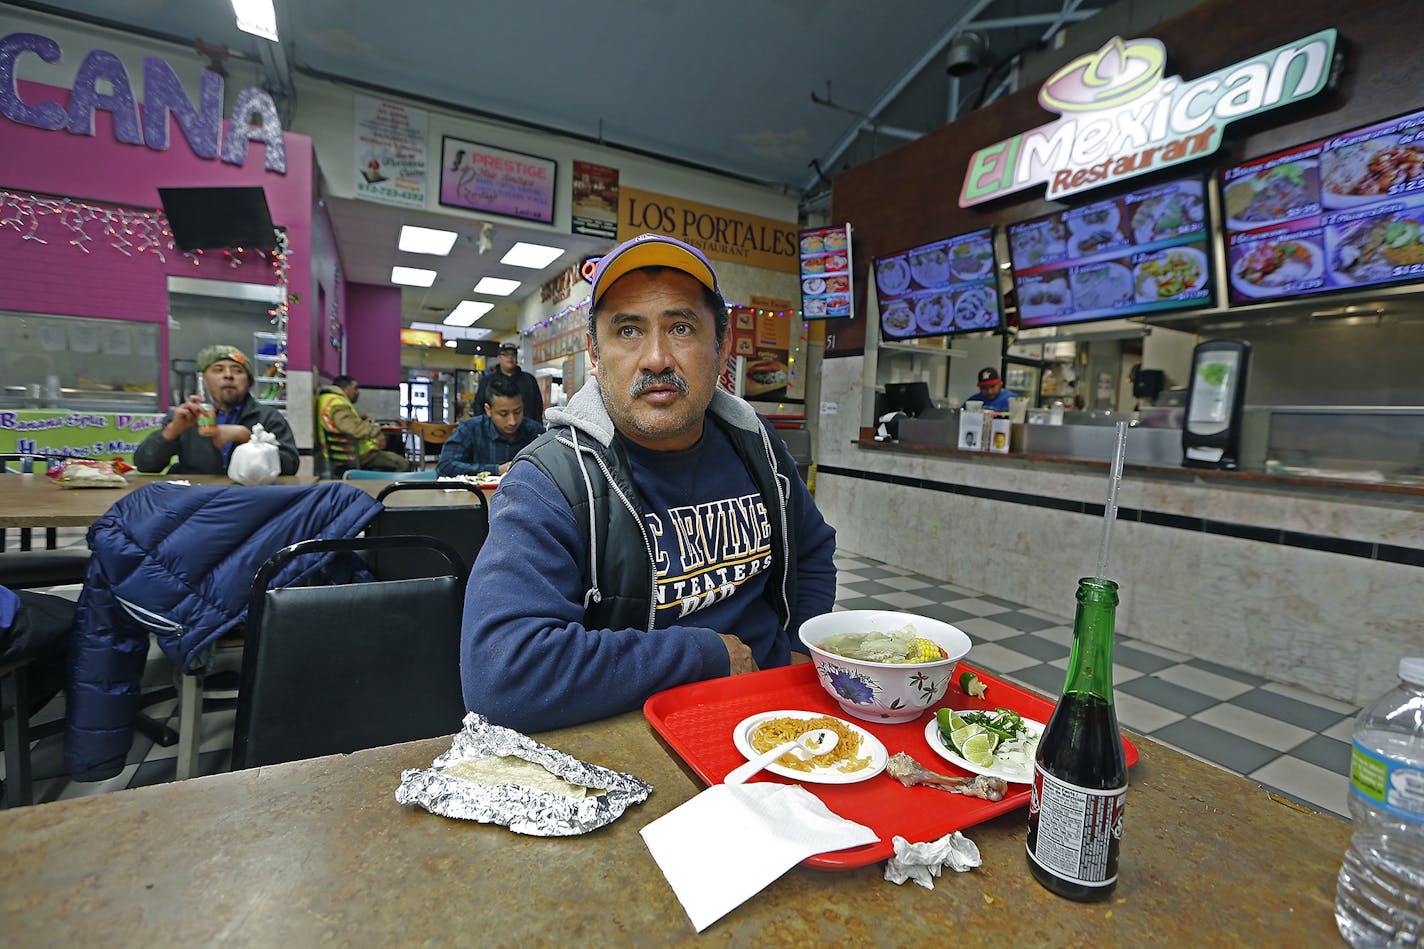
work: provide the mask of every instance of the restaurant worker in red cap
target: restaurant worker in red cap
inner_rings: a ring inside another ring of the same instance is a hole
[[[1016,393],[1004,388],[998,370],[992,367],[985,367],[979,371],[977,378],[978,393],[970,396],[964,401],[962,408],[973,410],[988,410],[1000,412],[1010,411],[1009,398],[1020,398]]]
[[[497,723],[529,732],[589,721],[640,708],[649,695],[675,685],[788,664],[807,651],[797,635],[804,619],[831,610],[835,594],[834,533],[814,505],[784,444],[749,404],[716,386],[729,349],[728,314],[709,261],[693,247],[663,235],[645,234],[620,245],[598,262],[593,278],[586,348],[593,376],[562,408],[550,408],[547,432],[517,456],[491,502],[490,532],[471,573],[462,630],[461,671],[466,706]]]
[[[299,457],[292,432],[284,416],[276,408],[260,403],[248,394],[253,380],[250,360],[236,347],[215,344],[198,352],[197,365],[215,413],[214,426],[210,431],[199,427],[203,398],[194,394],[165,415],[163,427],[147,436],[134,452],[134,465],[140,472],[162,471],[176,455],[178,460],[168,471],[173,474],[225,474],[234,446],[250,440],[253,426],[260,424],[277,439],[282,476],[296,474]]]

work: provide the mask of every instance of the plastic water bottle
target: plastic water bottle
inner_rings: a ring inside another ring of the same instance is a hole
[[[1401,659],[1399,666],[1400,683],[1360,715],[1354,734],[1349,805],[1355,829],[1339,875],[1335,915],[1340,934],[1354,947],[1391,947],[1424,945],[1424,657]]]

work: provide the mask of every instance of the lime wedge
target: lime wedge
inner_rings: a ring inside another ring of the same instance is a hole
[[[942,735],[947,739],[952,732],[967,725],[953,709],[941,708],[936,713],[937,726]]]
[[[988,768],[994,766],[994,751],[998,743],[998,737],[992,733],[985,732],[980,734],[968,737],[963,743],[958,745],[963,756],[966,760],[980,767]]]
[[[948,737],[953,748],[962,755],[965,743],[972,738],[985,733],[984,727],[977,724],[969,724],[950,733]]]

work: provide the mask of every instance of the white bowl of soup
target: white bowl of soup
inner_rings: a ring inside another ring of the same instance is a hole
[[[966,633],[947,623],[926,616],[895,611],[855,610],[822,614],[806,621],[800,628],[800,637],[809,650],[821,685],[846,713],[861,720],[883,723],[911,723],[943,698],[958,662],[969,652],[972,643]]]

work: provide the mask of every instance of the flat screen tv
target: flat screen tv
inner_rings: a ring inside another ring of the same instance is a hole
[[[257,186],[245,187],[190,187],[158,189],[164,212],[172,230],[175,245],[182,251],[241,248],[271,250],[278,245],[263,187]]]
[[[876,258],[874,269],[882,339],[891,340],[939,336],[965,332],[1001,329],[1002,322],[991,228],[986,228]]]
[[[1230,305],[1243,305],[1324,292],[1343,291],[1424,279],[1424,111],[1418,111],[1223,169],[1221,180]]]
[[[803,318],[810,319],[842,318],[851,316],[853,303],[851,266],[850,224],[825,228],[806,229],[799,232],[800,274]]]
[[[1159,184],[1009,226],[1008,239],[1021,328],[1066,324],[1208,306],[1213,302],[1204,180],[1194,177]]]

